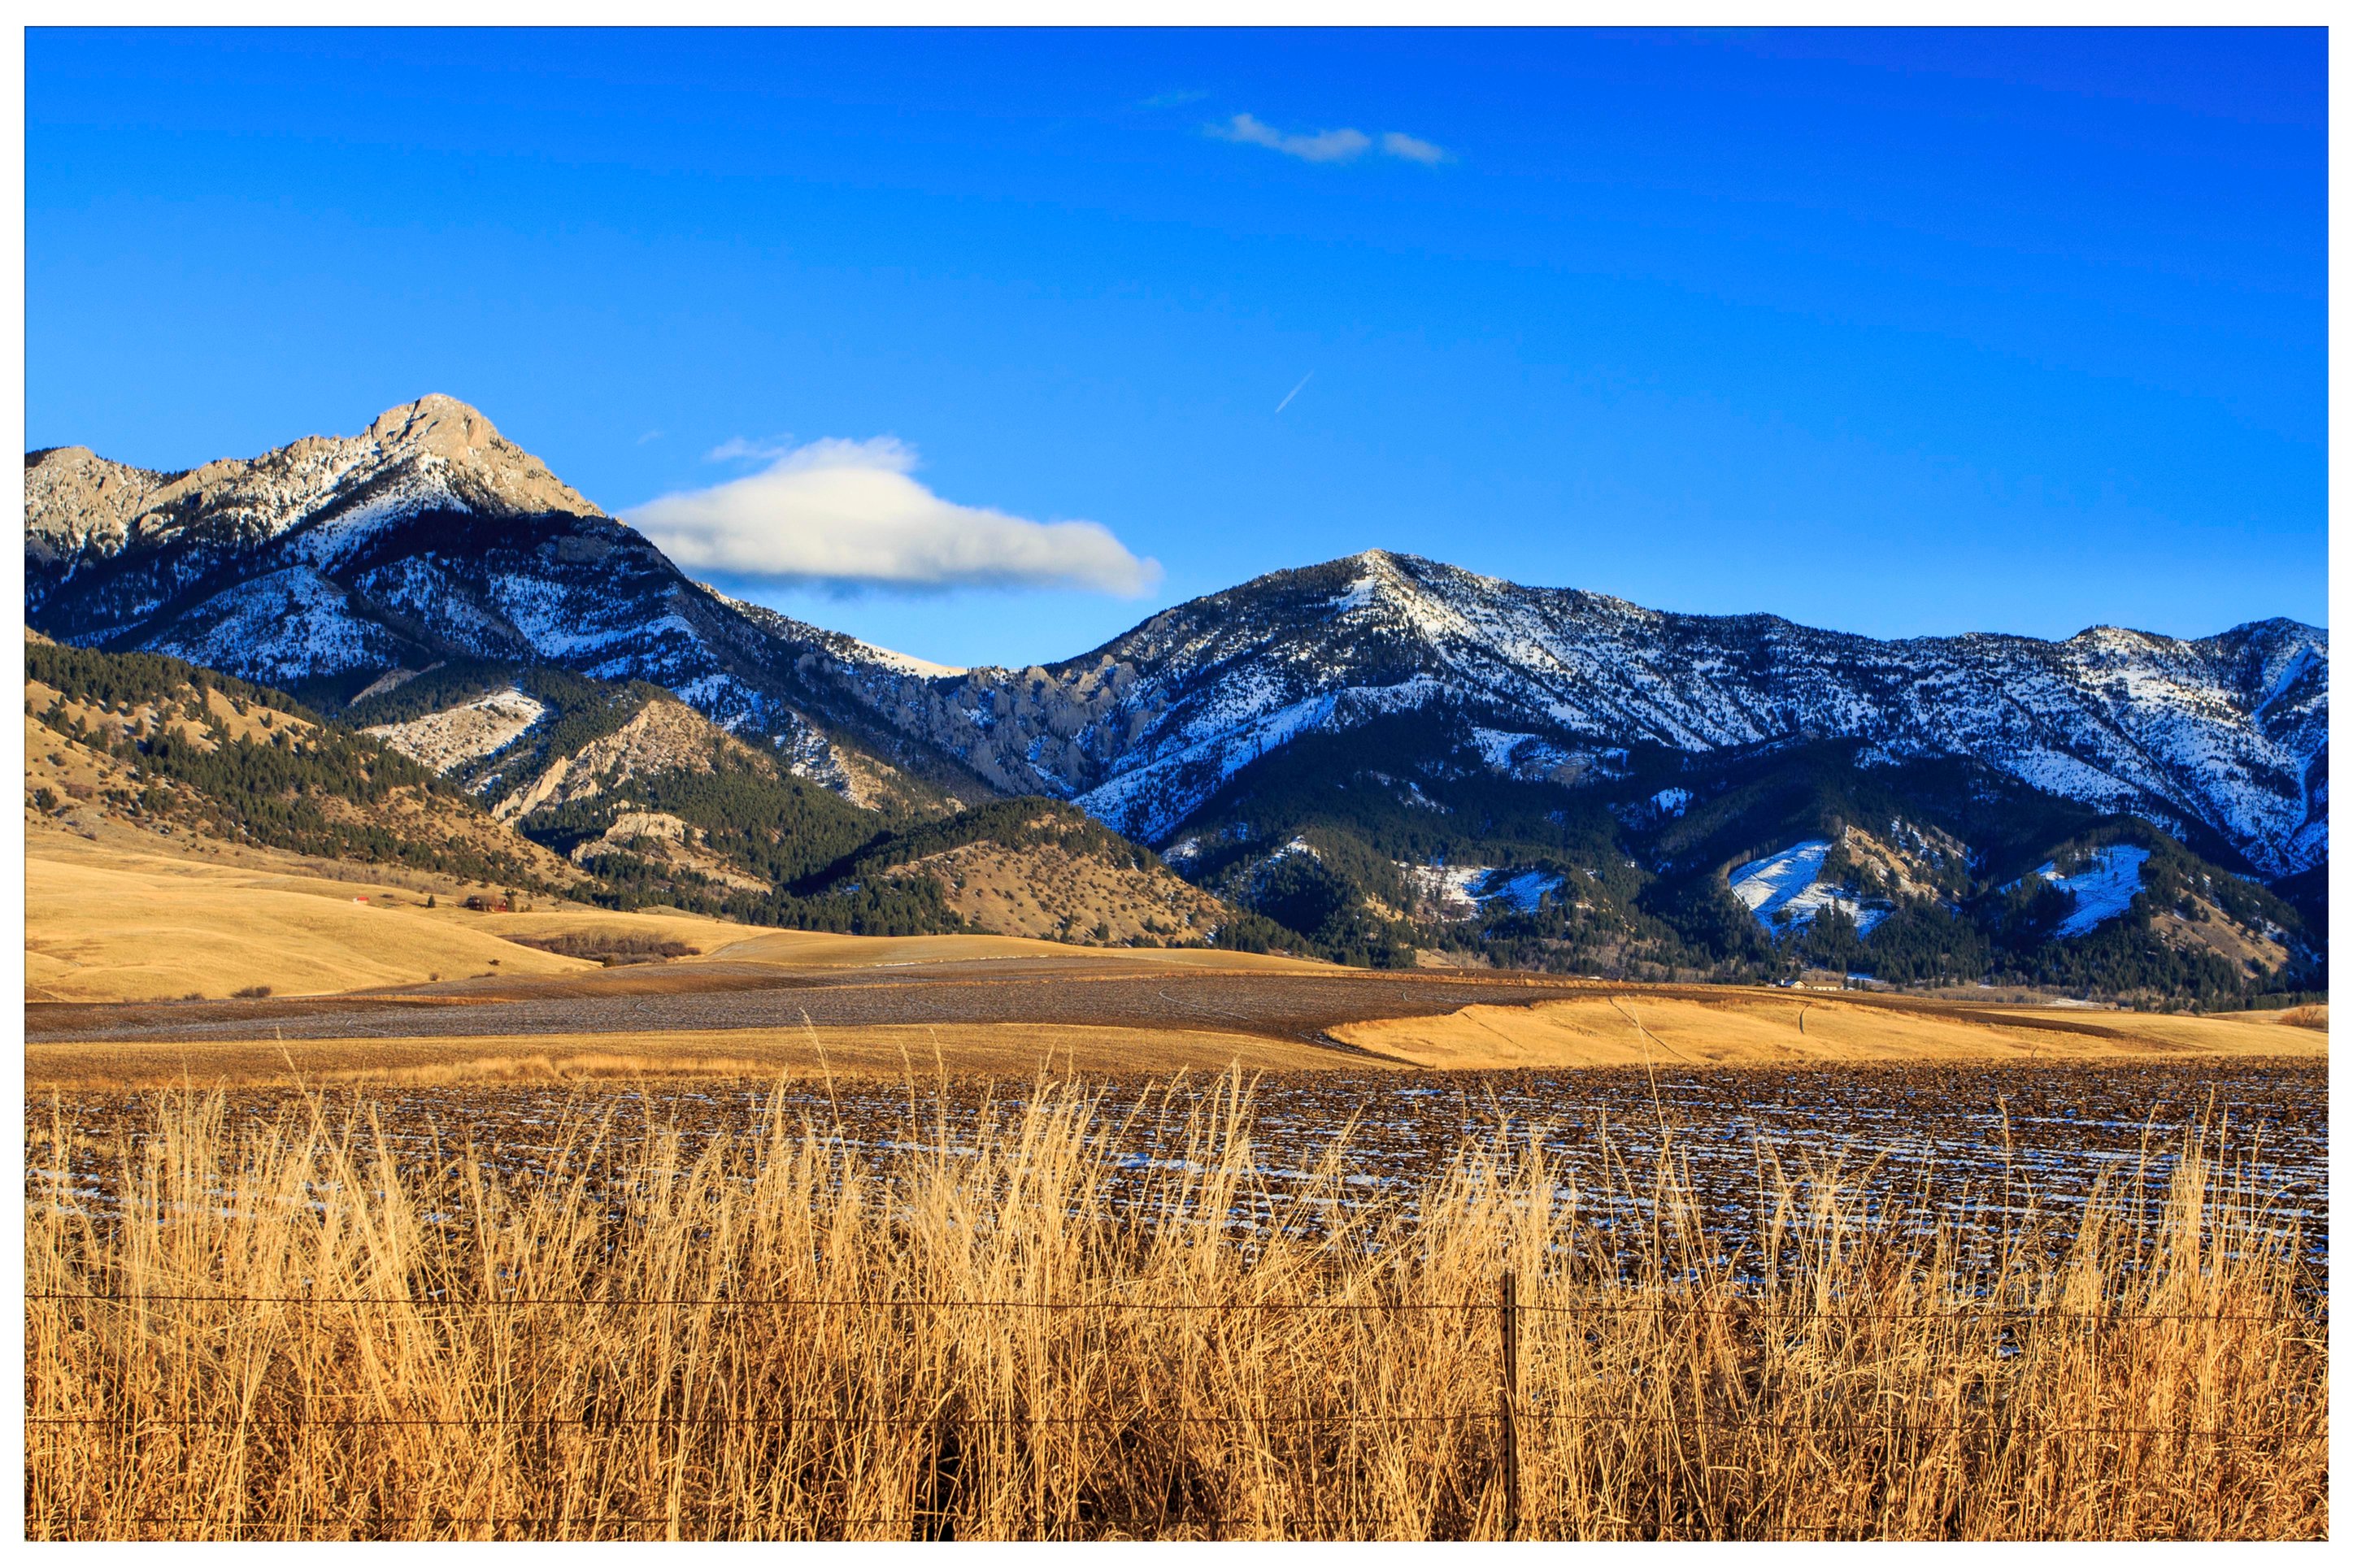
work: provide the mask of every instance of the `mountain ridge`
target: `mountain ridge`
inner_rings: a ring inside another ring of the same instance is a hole
[[[1884,642],[1765,616],[1699,616],[1656,611],[1581,590],[1528,588],[1414,557],[1377,551],[1275,574],[1171,608],[1080,658],[1023,671],[972,670],[958,682],[931,683],[912,712],[903,680],[872,682],[868,691],[1004,787],[1069,795],[1130,836],[1161,843],[1240,763],[1304,729],[1345,728],[1386,712],[1450,699],[1488,707],[1525,730],[1496,730],[1498,748],[1548,747],[1566,763],[1582,741],[1705,751],[1818,733],[1864,740],[1893,759],[1932,754],[1971,755],[2058,793],[2163,820],[2168,813],[2211,825],[2259,871],[2304,870],[2325,857],[2326,632],[2279,616],[2193,642],[2115,628],[2091,628],[2061,644],[1998,633]],[[2102,681],[2141,689],[2110,702]],[[1015,680],[1033,689],[997,700]]]
[[[733,733],[770,748],[793,773],[847,795],[853,774],[937,805],[1029,793],[1072,801],[1130,838],[1166,846],[1245,768],[1310,733],[1341,734],[1401,713],[1442,710],[1468,716],[1472,754],[1496,777],[1573,785],[1609,775],[1630,747],[1698,758],[1826,738],[1853,742],[1863,767],[1961,758],[2044,793],[2147,821],[2263,878],[2304,875],[2327,863],[2327,631],[2275,616],[2194,640],[2098,626],[2059,642],[1989,632],[1889,641],[1804,626],[1770,613],[1714,617],[1661,611],[1579,589],[1530,587],[1387,550],[1282,571],[1163,610],[1091,651],[1045,666],[956,669],[883,650],[695,584],[624,521],[596,508],[464,403],[438,395],[385,412],[358,437],[308,437],[266,455],[166,474],[62,447],[27,455],[27,621],[60,640],[171,654],[336,705],[391,676],[451,658],[509,659],[662,686]]]

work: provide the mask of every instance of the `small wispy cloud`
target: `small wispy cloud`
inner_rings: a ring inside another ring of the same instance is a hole
[[[1166,91],[1140,100],[1136,107],[1147,110],[1156,110],[1178,107],[1203,100],[1210,95],[1205,90],[1187,89]]]
[[[633,510],[625,519],[687,570],[847,589],[875,588],[921,591],[968,586],[1062,587],[1132,595],[1148,591],[1161,576],[1157,562],[1138,558],[1101,523],[1085,521],[1039,521],[944,499],[910,476],[919,462],[914,448],[890,437],[863,441],[828,438],[781,453],[761,472],[702,489],[669,494]]]
[[[704,460],[714,462],[746,460],[772,460],[794,451],[794,447],[789,435],[761,438],[731,437],[704,453]]]
[[[1426,164],[1433,165],[1446,161],[1448,155],[1443,148],[1430,142],[1399,132],[1386,132],[1381,140],[1382,150],[1390,155]]]
[[[1311,370],[1279,403],[1274,412],[1279,416],[1312,380],[1314,372]]]
[[[645,432],[637,440],[637,444],[641,446],[664,437],[665,432],[657,429]]]
[[[1229,121],[1208,125],[1208,133],[1222,140],[1264,147],[1313,163],[1345,162],[1358,157],[1372,145],[1371,139],[1354,128],[1329,129],[1314,134],[1287,134],[1245,112],[1234,114]]]
[[[1451,155],[1435,142],[1398,131],[1386,132],[1377,141],[1352,126],[1324,130],[1312,134],[1284,132],[1247,112],[1240,112],[1225,121],[1210,123],[1205,132],[1218,139],[1266,148],[1312,163],[1345,163],[1356,159],[1377,145],[1384,153],[1430,166],[1448,161]]]

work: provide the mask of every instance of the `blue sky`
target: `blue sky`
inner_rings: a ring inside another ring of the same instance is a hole
[[[1989,629],[2061,637],[2100,622],[2197,636],[2271,614],[2326,622],[2326,69],[2319,31],[2232,33],[106,33],[33,30],[27,37],[27,438],[168,468],[339,431],[429,390],[462,396],[603,507],[636,520],[727,589],[929,658],[1018,664],[1082,653],[1161,606],[1272,570],[1379,546],[1689,612],[1757,611],[1887,637]]]

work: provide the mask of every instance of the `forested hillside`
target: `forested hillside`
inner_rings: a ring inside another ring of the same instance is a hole
[[[69,824],[103,813],[183,835],[251,844],[370,866],[393,866],[532,889],[571,889],[585,879],[564,861],[500,826],[459,788],[372,739],[328,722],[287,695],[158,655],[102,653],[26,640],[26,805],[40,816]]]
[[[1171,865],[1321,953],[1355,963],[1401,963],[1425,952],[1451,961],[1649,979],[1771,981],[1822,970],[1904,985],[2022,984],[2146,1003],[2222,1005],[2327,986],[2326,933],[2258,881],[2223,868],[2149,824],[2040,793],[1964,761],[1862,767],[1850,742],[1817,742],[1695,757],[1656,746],[1601,754],[1572,778],[1501,776],[1482,763],[1480,729],[1469,714],[1428,710],[1300,740],[1238,772],[1166,850]],[[2119,847],[2134,851],[2105,882],[2093,876]]]

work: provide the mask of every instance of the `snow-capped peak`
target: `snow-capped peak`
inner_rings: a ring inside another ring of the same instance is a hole
[[[240,547],[332,522],[308,557],[316,564],[375,522],[427,510],[446,510],[494,517],[549,513],[602,518],[600,510],[555,477],[541,460],[504,438],[480,411],[447,395],[433,394],[381,413],[358,437],[307,437],[251,459],[220,458],[190,470],[168,474],[110,461],[79,447],[32,454],[26,468],[27,549],[50,559],[84,555],[105,557],[132,547],[167,547],[182,541]]]

